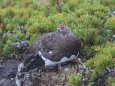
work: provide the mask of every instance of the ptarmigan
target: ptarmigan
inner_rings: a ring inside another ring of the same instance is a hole
[[[72,32],[69,27],[63,24],[59,25],[59,26],[55,32],[52,32],[44,34],[37,38],[30,47],[28,52],[29,54],[26,59],[25,58],[24,64],[23,66],[28,70],[30,70],[40,66],[45,66],[45,67],[49,66],[53,66],[57,64],[60,64],[65,62],[70,61],[77,58],[79,54],[81,43],[79,38],[74,34]]]

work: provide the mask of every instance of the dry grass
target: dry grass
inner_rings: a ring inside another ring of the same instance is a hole
[[[37,71],[31,74],[34,76],[32,76],[34,79],[33,78],[34,86],[65,86],[66,83],[67,85],[70,76],[73,74],[76,74],[77,67],[77,63],[74,65],[69,64],[68,66],[64,67],[61,68],[61,70],[55,71],[55,68],[52,69],[54,70],[50,69],[45,69],[47,70],[40,72],[42,71]]]

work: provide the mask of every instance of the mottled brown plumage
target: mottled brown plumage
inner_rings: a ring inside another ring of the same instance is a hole
[[[67,57],[68,58],[72,55],[77,55],[80,50],[81,43],[79,38],[71,32],[71,30],[65,25],[60,25],[57,29],[57,31],[55,32],[48,33],[44,34],[37,38],[30,48],[29,53],[34,54],[38,53],[40,51],[44,57],[51,60],[52,61],[60,61],[63,57]]]

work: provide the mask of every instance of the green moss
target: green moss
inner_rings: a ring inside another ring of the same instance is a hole
[[[71,75],[71,78],[70,76],[69,82],[70,82],[72,86],[80,86],[82,77],[80,76],[82,75]]]

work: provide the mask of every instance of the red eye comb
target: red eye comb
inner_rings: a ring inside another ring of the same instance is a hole
[[[63,28],[67,25],[62,25],[59,27]]]

